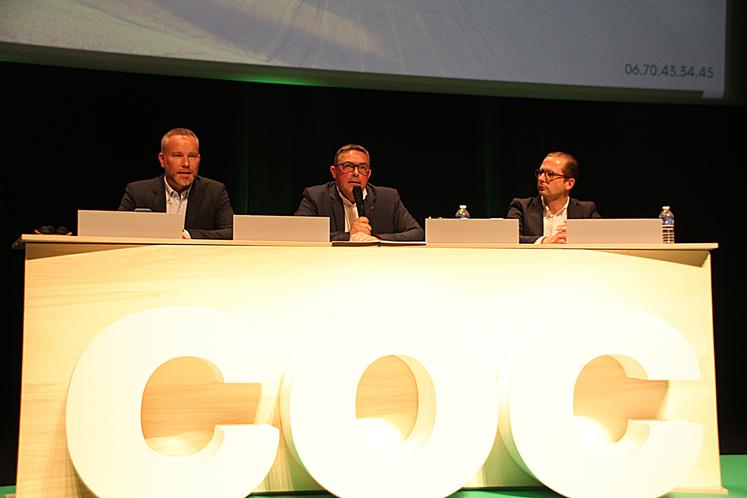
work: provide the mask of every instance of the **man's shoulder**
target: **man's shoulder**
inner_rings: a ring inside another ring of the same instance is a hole
[[[599,218],[600,216],[597,210],[596,203],[593,201],[582,201],[577,199],[571,198],[569,205],[569,216],[584,218]]]
[[[333,191],[335,187],[335,182],[329,182],[317,185],[307,186],[304,190],[310,195],[315,196],[325,194]]]
[[[513,198],[510,204],[513,206],[519,205],[525,207],[525,208],[536,204],[541,202],[538,195],[533,197]]]
[[[591,208],[596,206],[594,205],[596,205],[594,201],[588,201],[572,198],[571,197],[570,202],[576,205],[577,207],[582,208]]]
[[[389,199],[394,199],[399,197],[399,193],[396,188],[373,185],[369,183],[366,188],[378,199],[380,198]]]
[[[194,184],[201,187],[206,188],[225,188],[225,184],[219,181],[215,180],[202,176],[198,175],[195,179]]]
[[[144,188],[156,186],[160,183],[163,183],[163,175],[153,178],[146,179],[133,181],[127,184],[128,187],[140,188]]]

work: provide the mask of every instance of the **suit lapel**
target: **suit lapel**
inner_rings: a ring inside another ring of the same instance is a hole
[[[576,200],[570,197],[567,213],[567,218],[574,219],[582,218],[584,217]]]
[[[188,197],[187,210],[185,216],[185,227],[192,227],[197,226],[196,220],[197,214],[201,212],[201,205],[203,197],[201,190],[201,183],[199,177],[196,177],[193,183]]]
[[[543,205],[539,195],[531,200],[527,214],[527,218],[526,222],[527,226],[524,233],[539,233],[540,235],[544,232],[543,211]]]
[[[342,200],[337,190],[335,182],[331,182],[331,183],[327,190],[332,210],[331,208],[332,216],[331,223],[333,231],[344,232],[345,230],[345,218]]]
[[[154,207],[153,212],[166,212],[165,182],[165,178],[163,175],[159,177],[155,183],[152,195],[152,204]]]
[[[373,227],[376,213],[375,209],[376,205],[376,200],[377,196],[371,185],[367,185],[366,190],[367,194],[364,200],[364,207],[366,215],[369,220],[369,224]]]

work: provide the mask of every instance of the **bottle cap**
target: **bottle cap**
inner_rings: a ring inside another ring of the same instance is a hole
[[[664,206],[662,206],[663,211],[664,210],[666,210],[670,209],[670,206],[666,205]]]
[[[461,209],[464,209],[468,206],[464,205],[459,205],[460,210]]]

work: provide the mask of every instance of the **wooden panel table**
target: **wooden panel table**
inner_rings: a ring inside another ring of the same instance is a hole
[[[574,414],[596,421],[614,442],[625,434],[629,419],[681,420],[703,425],[703,442],[696,464],[675,489],[721,493],[716,408],[711,293],[710,254],[716,244],[673,244],[543,247],[527,245],[475,246],[330,247],[326,244],[248,244],[230,241],[179,241],[23,235],[20,240],[26,252],[22,393],[17,491],[19,497],[46,496],[68,497],[93,495],[72,465],[66,437],[66,396],[77,361],[103,329],[145,310],[204,309],[220,312],[242,324],[252,348],[264,348],[282,363],[289,362],[298,344],[331,321],[348,320],[352,329],[361,323],[374,323],[382,331],[401,323],[422,324],[413,334],[437,333],[440,323],[460,324],[455,332],[500,369],[506,355],[530,330],[564,312],[613,308],[645,313],[663,320],[683,334],[697,358],[701,379],[686,381],[650,381],[628,377],[613,356],[602,356],[587,364],[575,385]],[[217,424],[269,424],[281,428],[280,379],[265,385],[223,383],[216,379],[209,364],[197,358],[175,358],[155,370],[142,396],[142,434],[150,447],[164,455],[186,455],[206,447]],[[359,419],[378,417],[388,421],[406,437],[418,417],[418,386],[409,366],[394,354],[374,361],[360,380],[355,410]],[[498,432],[484,465],[464,486],[468,487],[536,486],[541,484],[517,463]],[[320,488],[289,448],[283,434],[273,467],[256,491],[316,490]]]

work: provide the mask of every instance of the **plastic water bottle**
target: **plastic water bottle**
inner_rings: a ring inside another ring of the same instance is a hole
[[[456,218],[465,219],[466,219],[470,218],[470,215],[466,208],[468,207],[465,205],[459,205],[459,209],[457,211],[455,215]]]
[[[675,243],[674,226],[675,221],[674,216],[669,206],[663,206],[661,213],[658,215],[662,222],[662,243]]]

